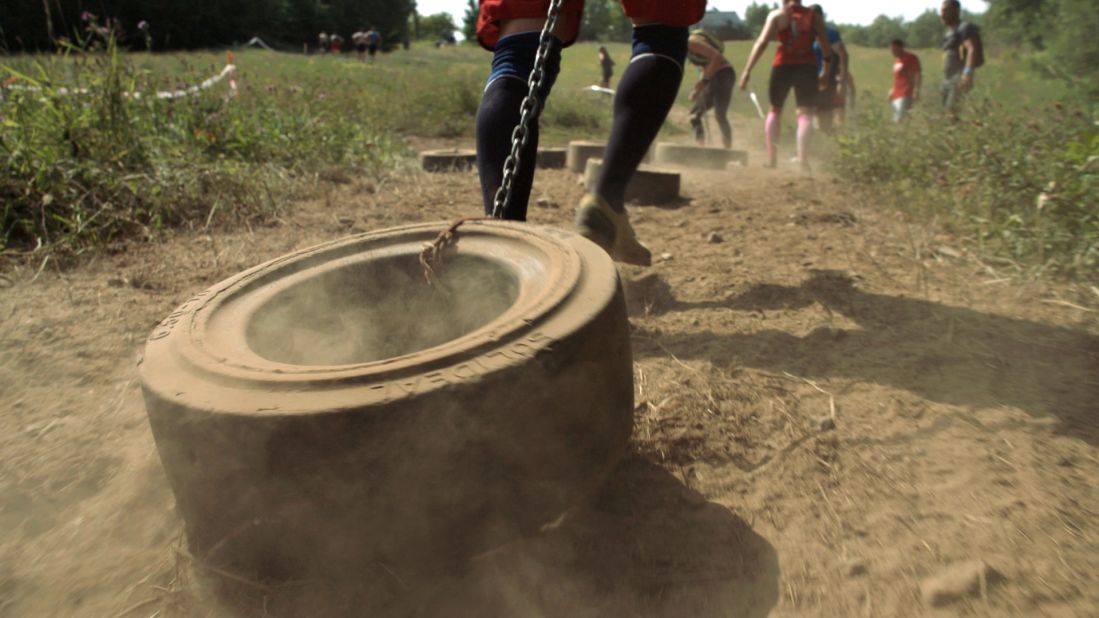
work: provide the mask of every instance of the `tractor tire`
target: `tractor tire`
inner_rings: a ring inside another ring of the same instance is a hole
[[[418,254],[447,224],[422,224],[357,235],[278,258],[223,281],[187,301],[151,331],[139,367],[148,419],[194,556],[217,569],[261,582],[352,571],[359,564],[419,567],[427,563],[452,564],[546,525],[594,492],[624,453],[632,429],[633,383],[626,305],[615,266],[601,248],[576,234],[533,225],[501,222],[466,222],[445,251],[433,285],[427,284]]]

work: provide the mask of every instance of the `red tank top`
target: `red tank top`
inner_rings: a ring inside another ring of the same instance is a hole
[[[813,48],[813,42],[815,38],[814,25],[814,14],[810,9],[792,4],[787,10],[789,21],[788,27],[778,33],[779,47],[774,60],[773,66],[788,65],[816,65],[816,58]]]

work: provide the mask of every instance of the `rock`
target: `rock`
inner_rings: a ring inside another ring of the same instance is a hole
[[[981,560],[974,560],[951,565],[934,576],[926,579],[921,584],[921,593],[925,603],[932,607],[941,607],[962,598],[978,594],[984,586],[984,588],[1003,579],[1003,576]]]
[[[126,279],[118,277],[109,278],[106,283],[108,287],[115,288],[126,287],[127,283]]]
[[[865,575],[868,573],[868,568],[866,562],[860,559],[853,559],[844,563],[842,567],[842,573],[848,577],[855,577]]]
[[[540,198],[536,201],[536,205],[541,208],[548,209],[559,209],[560,205],[546,198]]]
[[[829,431],[835,429],[835,421],[829,416],[826,416],[818,418],[814,421],[814,425],[820,432]]]
[[[674,258],[673,254],[665,252],[660,255],[660,259],[663,261],[669,261],[673,259]]]
[[[715,231],[708,234],[706,238],[708,243],[714,244],[718,244],[723,242],[723,238],[721,234]]]

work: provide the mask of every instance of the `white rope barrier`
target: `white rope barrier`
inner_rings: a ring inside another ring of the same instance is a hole
[[[236,77],[236,64],[229,63],[218,75],[209,78],[196,85],[183,89],[168,91],[157,91],[149,95],[159,99],[175,99],[195,95],[214,86],[227,78],[229,79],[230,94],[235,97],[238,91]],[[24,86],[17,84],[6,84],[0,83],[0,92],[6,90],[28,92],[41,92],[43,88],[36,86]],[[90,90],[86,88],[72,88],[60,87],[54,92],[61,96],[77,96],[89,94]],[[124,96],[139,99],[146,95],[139,91],[122,93]]]

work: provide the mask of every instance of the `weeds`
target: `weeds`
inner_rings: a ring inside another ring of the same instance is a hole
[[[145,95],[164,85],[147,71],[138,70],[109,37],[101,50],[87,54],[73,48],[60,55],[40,59],[19,68],[3,66],[9,80],[0,103],[0,245],[4,252],[46,248],[78,252],[93,244],[125,238],[153,236],[168,226],[204,227],[264,220],[279,206],[293,181],[306,173],[332,165],[347,166],[368,174],[386,169],[399,149],[374,124],[346,122],[347,111],[306,89],[246,85],[238,97],[229,97],[224,85],[190,97],[167,100]],[[189,74],[175,80],[194,84],[208,75]]]
[[[1099,266],[1099,129],[1088,113],[1059,103],[1039,108],[1013,109],[992,101],[974,99],[956,118],[935,109],[921,110],[901,126],[894,126],[879,112],[860,119],[860,127],[838,137],[837,171],[842,177],[862,184],[880,200],[918,214],[943,216],[952,232],[972,239],[978,252],[1004,256],[1042,269],[1069,275],[1094,276]]]
[[[416,50],[370,65],[341,58],[250,52],[239,54],[240,96],[229,97],[224,83],[194,96],[165,100],[135,94],[185,88],[221,71],[225,64],[219,54],[121,54],[110,35],[94,32],[56,56],[9,57],[0,70],[0,141],[0,250],[8,254],[45,249],[78,252],[92,246],[121,239],[154,237],[171,227],[199,228],[252,223],[266,219],[292,195],[296,184],[320,175],[348,177],[378,175],[392,168],[408,153],[401,143],[405,135],[427,138],[471,136],[485,78],[487,56],[480,49]],[[610,120],[610,105],[599,98],[555,95],[541,122],[545,142],[605,132]],[[589,77],[575,74],[562,90],[574,90]]]

